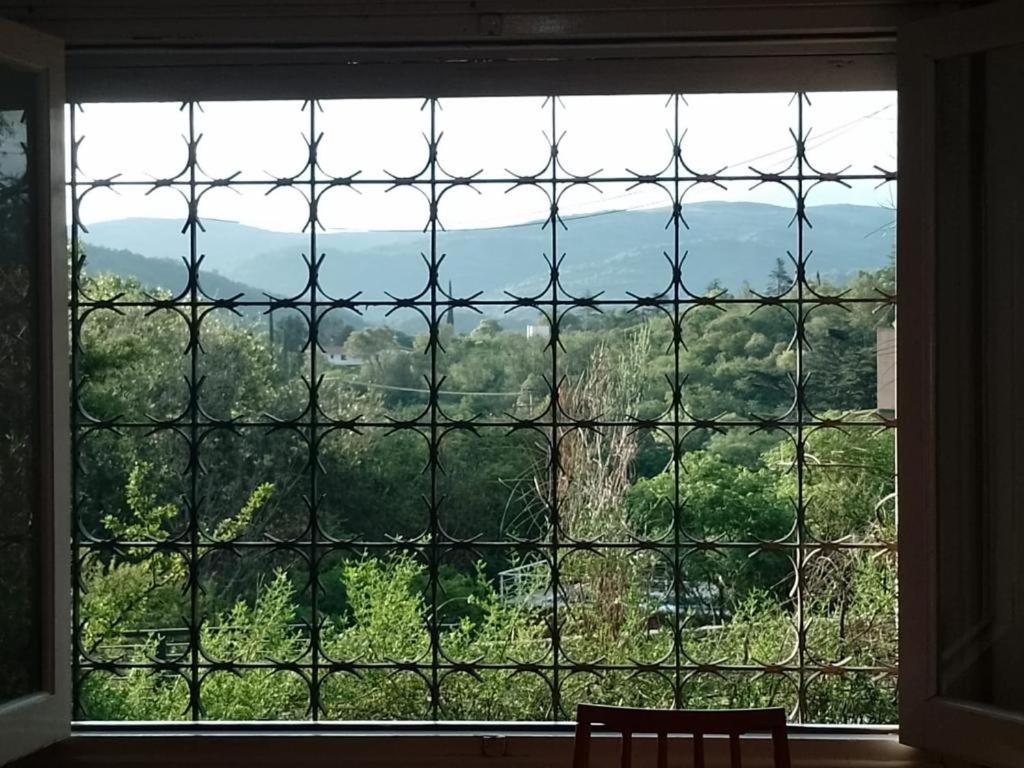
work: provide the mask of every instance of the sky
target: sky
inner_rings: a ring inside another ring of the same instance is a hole
[[[299,101],[204,102],[196,117],[200,182],[231,176],[260,183],[205,191],[200,202],[200,218],[228,220],[275,231],[301,232],[309,215],[306,191],[295,187],[272,190],[273,179],[294,175],[305,165],[311,116]],[[670,162],[674,107],[665,95],[563,97],[556,106],[559,158],[565,171],[577,175],[622,176],[657,173]],[[680,106],[684,162],[697,173],[746,174],[750,165],[764,172],[782,171],[793,159],[797,102],[790,94],[689,95]],[[437,116],[439,165],[450,178],[479,173],[481,179],[536,174],[547,162],[552,110],[541,97],[441,99]],[[429,115],[421,100],[324,100],[315,116],[321,172],[331,176],[381,180],[417,174],[426,164]],[[146,182],[176,176],[186,165],[187,113],[176,103],[84,105],[75,116],[81,182],[109,178]],[[808,162],[821,172],[874,173],[874,166],[896,170],[896,92],[812,93],[804,109]],[[429,201],[415,189],[377,184],[353,189],[338,186],[323,193],[318,211],[325,232],[423,228],[429,215]],[[536,188],[503,183],[451,188],[441,196],[437,214],[446,229],[504,226],[547,218],[547,194]],[[144,186],[94,189],[84,196],[79,213],[84,223],[143,216],[185,220],[188,203],[175,189]],[[567,186],[558,206],[564,216],[592,214],[608,210],[660,208],[671,204],[667,192],[653,185],[605,184]],[[760,202],[793,207],[793,194],[776,183],[755,187],[748,180],[720,186],[702,182],[685,191],[684,203],[712,200]],[[854,180],[848,188],[835,182],[818,185],[807,193],[807,206],[838,203],[894,206],[896,185]]]

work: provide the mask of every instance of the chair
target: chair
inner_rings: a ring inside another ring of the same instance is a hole
[[[706,768],[704,744],[704,735],[728,735],[730,744],[730,768],[741,768],[740,735],[750,733],[771,733],[775,768],[791,768],[785,712],[782,708],[726,710],[662,710],[605,706],[582,704],[577,708],[573,768],[590,768],[590,739],[592,726],[598,725],[622,735],[621,768],[632,768],[632,735],[636,733],[657,733],[657,768],[668,768],[668,734],[691,734],[693,738],[693,768]]]

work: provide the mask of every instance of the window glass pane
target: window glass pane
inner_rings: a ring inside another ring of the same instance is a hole
[[[565,720],[582,701],[653,706],[782,706],[795,722],[888,723],[895,719],[894,317],[895,94],[882,92],[358,100],[157,105],[75,105],[71,136],[82,160],[71,176],[76,400],[77,717],[113,719]],[[175,135],[197,151],[182,166]],[[114,142],[131,141],[120,168]]]
[[[40,468],[39,342],[37,233],[33,122],[37,94],[35,75],[0,66],[0,407],[0,621],[0,703],[40,690],[42,683],[41,543],[43,522],[40,516],[39,476]]]
[[[957,308],[940,319],[940,332],[972,362],[958,375],[952,370],[940,378],[940,424],[955,447],[940,456],[940,476],[951,472],[960,490],[939,495],[939,679],[941,692],[948,697],[1020,712],[1024,709],[1024,560],[1020,555],[1024,548],[1024,459],[1019,448],[1024,389],[1024,323],[1021,219],[1024,207],[1020,184],[1024,167],[1019,128],[1024,118],[1024,106],[1017,95],[1024,72],[1024,45],[972,57],[943,61],[938,71],[940,124],[945,125],[938,149],[949,162],[949,172],[937,180],[940,206],[936,236],[940,264],[954,276],[957,299],[939,306]],[[955,445],[978,447],[968,453]]]

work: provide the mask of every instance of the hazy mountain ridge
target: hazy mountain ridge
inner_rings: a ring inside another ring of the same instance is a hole
[[[87,256],[84,269],[87,274],[96,275],[104,273],[112,273],[123,277],[134,278],[148,288],[158,288],[175,295],[184,290],[187,280],[187,266],[179,259],[147,257],[126,249],[115,249],[86,242],[84,248]],[[235,281],[213,272],[203,272],[200,276],[200,285],[204,292],[212,299],[225,299],[240,295],[251,295],[260,293],[261,289]]]
[[[479,293],[485,298],[536,294],[547,286],[553,244],[560,260],[560,283],[564,290],[578,297],[602,292],[607,298],[657,294],[671,283],[671,268],[666,256],[674,256],[674,232],[667,209],[618,211],[567,219],[552,238],[552,227],[535,223],[488,229],[438,231],[437,248],[443,258],[439,276],[444,287],[450,280],[456,297]],[[754,203],[704,202],[684,207],[685,226],[680,228],[680,255],[684,257],[683,280],[689,291],[701,294],[714,279],[731,290],[765,287],[776,259],[799,250],[793,209]],[[232,222],[206,220],[197,240],[208,276],[202,278],[204,289],[225,297],[236,293],[288,295],[302,290],[308,278],[309,235],[266,231]],[[327,232],[317,235],[318,251],[325,257],[318,277],[323,291],[334,298],[358,295],[367,300],[418,295],[427,284],[428,270],[422,254],[430,252],[429,233],[411,231]],[[835,283],[842,284],[861,271],[878,269],[888,263],[894,242],[894,211],[881,207],[846,205],[808,207],[804,243],[808,274]],[[180,233],[180,222],[168,219],[127,219],[93,224],[84,238],[92,269],[137,275],[161,273],[159,285],[173,291],[164,263],[173,259],[182,284],[185,273],[180,257],[188,255],[188,237]],[[122,251],[130,251],[143,261],[132,262]]]

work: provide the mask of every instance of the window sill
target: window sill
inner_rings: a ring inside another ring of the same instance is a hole
[[[372,722],[297,728],[289,724],[216,724],[200,727],[147,723],[124,726],[81,724],[70,738],[18,765],[22,768],[73,766],[179,766],[184,765],[256,768],[283,765],[322,766],[354,765],[387,768],[404,766],[476,768],[563,768],[571,764],[572,732],[566,724],[475,724],[397,723],[392,727]],[[894,728],[839,729],[796,725],[790,736],[793,768],[928,768],[939,765],[922,753],[899,744]],[[744,767],[767,768],[771,765],[770,740],[753,737],[744,745]],[[635,763],[654,762],[655,739],[638,737],[634,741]],[[711,764],[728,764],[726,740],[707,738],[707,755]],[[618,746],[594,752],[594,768],[618,766]],[[673,751],[673,766],[689,766],[689,740],[683,736]]]

